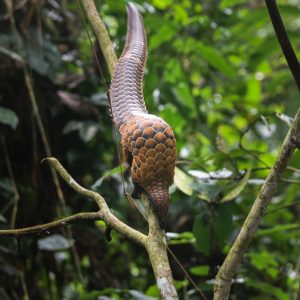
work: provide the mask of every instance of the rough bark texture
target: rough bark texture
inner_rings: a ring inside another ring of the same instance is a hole
[[[243,256],[257,229],[269,203],[270,203],[271,199],[277,188],[279,181],[287,166],[289,160],[292,156],[297,144],[300,142],[300,110],[298,110],[293,123],[285,139],[280,152],[265,182],[261,188],[253,205],[246,219],[236,240],[230,250],[225,260],[216,277],[214,288],[214,300],[219,300],[228,299],[229,294],[233,277],[238,266],[241,261]]]

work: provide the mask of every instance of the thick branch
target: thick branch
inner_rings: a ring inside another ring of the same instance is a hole
[[[216,300],[227,299],[230,291],[232,279],[239,264],[261,220],[272,197],[276,190],[281,177],[286,169],[289,160],[292,156],[297,144],[300,140],[300,108],[296,115],[292,125],[284,141],[280,152],[265,182],[261,188],[255,201],[246,219],[236,240],[230,250],[225,260],[216,277],[214,288],[214,299]]]
[[[148,218],[149,230],[149,234],[147,237],[145,246],[148,253],[155,276],[158,288],[159,288],[162,299],[175,300],[179,299],[174,285],[172,273],[169,262],[167,254],[167,249],[165,237],[165,231],[159,227],[159,223],[147,197],[142,193],[142,200],[144,205],[146,209],[146,213]]]
[[[143,195],[142,200],[146,207],[149,226],[149,235],[143,240],[143,244],[148,252],[157,282],[157,285],[160,291],[161,299],[167,299],[174,300],[179,299],[175,288],[167,254],[167,248],[165,242],[165,232],[160,229],[156,216],[149,205],[148,199]],[[117,62],[117,58],[108,34],[97,12],[93,0],[82,0],[83,6],[96,34],[110,72],[111,77],[112,76]],[[107,220],[108,224],[113,228],[110,223],[114,223],[114,217],[111,219]],[[124,229],[127,227],[118,226]]]
[[[105,26],[99,16],[93,0],[82,0],[81,2],[84,8],[88,18],[92,26],[95,33],[106,62],[107,65],[111,76],[112,76],[117,62],[117,57],[114,50],[111,40]]]
[[[300,65],[292,46],[286,31],[282,20],[275,0],[265,0],[266,5],[277,37],[283,53],[286,59],[295,81],[300,93]]]

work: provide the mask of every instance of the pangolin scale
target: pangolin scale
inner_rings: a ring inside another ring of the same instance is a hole
[[[134,198],[139,197],[144,192],[148,197],[162,229],[166,228],[165,227],[169,204],[169,187],[173,182],[176,157],[176,141],[171,127],[162,119],[154,115],[148,113],[145,104],[143,94],[143,80],[144,70],[147,58],[147,41],[142,19],[136,7],[129,3],[127,8],[128,16],[127,33],[125,46],[116,66],[112,79],[110,90],[111,108],[114,123],[121,133],[123,153],[131,169],[131,175],[134,186],[134,190],[132,194]]]

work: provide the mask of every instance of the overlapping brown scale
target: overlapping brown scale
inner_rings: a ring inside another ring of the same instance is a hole
[[[136,186],[137,193],[142,189],[147,193],[160,222],[160,226],[164,229],[168,208],[168,189],[173,181],[176,156],[176,143],[174,135],[169,125],[161,119],[152,115],[148,115],[143,96],[142,84],[145,64],[147,57],[147,47],[145,31],[143,25],[142,19],[134,5],[128,4],[128,27],[125,47],[117,64],[113,77],[110,91],[111,107],[113,119],[122,136],[122,143],[124,156],[131,165],[131,174],[133,182]]]
[[[127,148],[133,157],[133,163],[131,167],[131,174],[134,183],[137,183],[147,191],[150,185],[153,190],[153,186],[157,186],[157,189],[162,189],[167,190],[173,180],[176,155],[176,144],[174,135],[168,124],[161,119],[157,117],[153,119],[153,116],[149,117],[146,114],[142,116],[134,116],[128,120],[126,128],[123,130],[125,137],[123,135],[123,147]],[[156,198],[159,195],[165,195],[165,192],[158,193],[158,191],[154,194]]]

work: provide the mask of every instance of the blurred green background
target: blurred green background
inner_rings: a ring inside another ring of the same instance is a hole
[[[171,188],[171,202],[167,226],[169,246],[209,299],[212,298],[213,280],[275,159],[294,115],[299,106],[299,95],[277,41],[263,0],[201,0],[150,0],[134,2],[142,13],[147,34],[149,52],[144,81],[144,93],[149,112],[163,117],[174,129],[178,147],[178,159],[175,183]],[[24,64],[20,61],[25,61],[45,131],[53,156],[57,157],[79,183],[102,194],[115,214],[129,225],[146,232],[147,227],[142,217],[128,202],[124,196],[121,176],[116,168],[119,164],[115,138],[109,114],[105,83],[109,85],[110,79],[103,57],[86,19],[82,14],[76,1],[15,1],[5,0],[0,7],[0,229],[37,225],[77,212],[95,210],[96,206],[91,200],[82,198],[61,182],[65,203],[53,182],[49,166],[39,163],[46,153],[25,82]],[[58,229],[45,234],[28,236],[21,239],[0,238],[0,300],[21,299],[157,299],[158,293],[146,252],[139,246],[127,241],[117,233],[112,232],[113,241],[107,242],[104,236],[105,227],[103,222],[86,222],[74,223],[69,229]],[[236,274],[229,299],[291,299],[297,287],[300,268],[299,252],[300,240],[300,154],[296,151],[261,224]],[[126,34],[126,1],[104,0],[95,2],[99,12],[108,29],[118,55],[122,52]],[[289,36],[299,58],[300,52],[300,4],[298,0],[277,1]],[[201,299],[174,260],[170,258],[172,268],[181,299]],[[104,77],[99,70],[85,29],[89,30]],[[130,179],[126,179],[126,190],[131,191]]]

